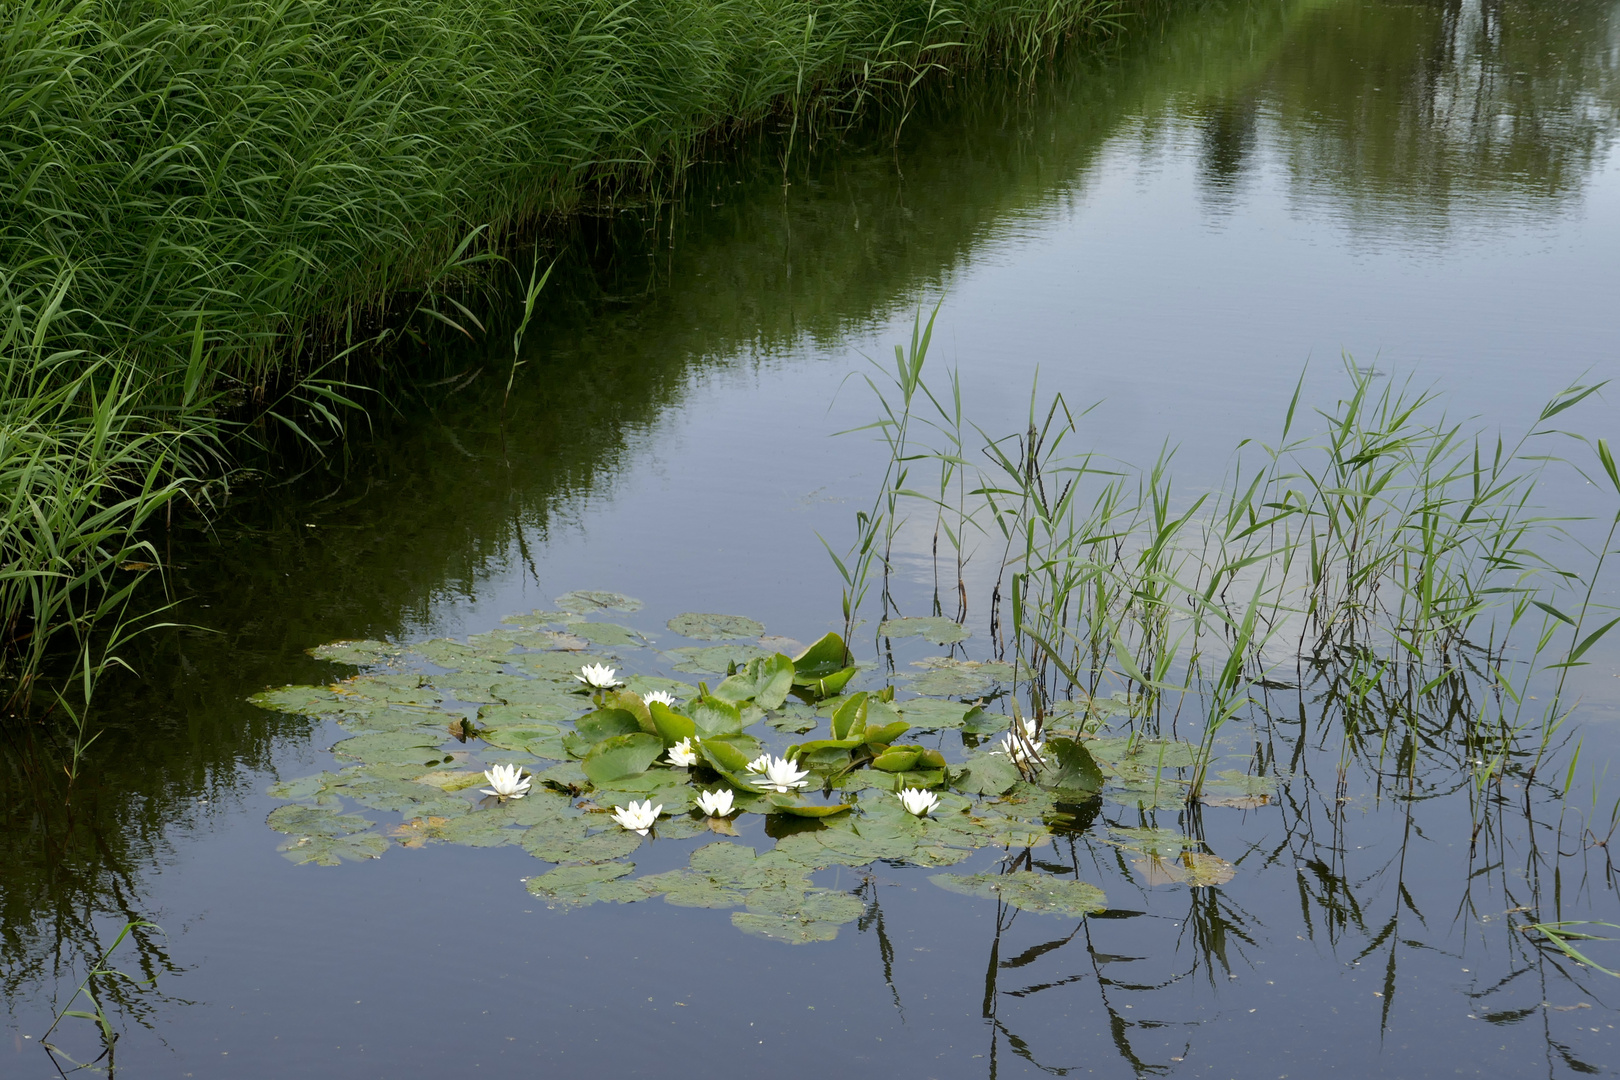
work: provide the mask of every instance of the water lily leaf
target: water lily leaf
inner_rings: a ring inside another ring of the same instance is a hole
[[[829,632],[792,658],[795,669],[794,681],[796,685],[809,686],[843,669],[848,663],[848,654],[844,642],[838,634]]]
[[[616,708],[601,708],[578,719],[575,723],[575,732],[593,744],[609,737],[642,732],[642,728],[636,717],[627,711]]]
[[[807,944],[813,942],[831,941],[837,937],[838,925],[834,923],[799,919],[793,917],[766,913],[746,912],[734,912],[731,917],[732,924],[743,932],[770,940],[794,944]]]
[[[543,681],[560,684],[567,691],[576,691],[583,688],[578,678],[585,666],[604,663],[605,658],[595,654],[556,652],[521,653],[512,660]]]
[[[795,672],[794,662],[787,656],[781,653],[775,653],[760,662],[757,674],[757,689],[753,699],[762,709],[771,710],[781,708],[792,688]]]
[[[885,620],[880,624],[878,632],[880,636],[895,638],[918,636],[935,645],[949,645],[966,639],[971,635],[967,629],[954,621],[943,617],[907,617]]]
[[[332,774],[323,772],[304,777],[275,783],[266,790],[266,794],[277,799],[292,802],[303,802],[311,800],[332,801],[327,792],[324,779]]]
[[[342,836],[364,831],[371,827],[371,822],[361,815],[340,814],[331,809],[294,804],[277,807],[267,816],[267,824],[274,831],[294,835]]]
[[[439,667],[466,672],[499,672],[502,667],[502,654],[508,650],[503,648],[493,655],[487,650],[450,639],[434,639],[411,647],[412,653]]]
[[[564,790],[585,788],[591,783],[578,762],[566,762],[541,771],[535,775],[535,780],[541,784]]]
[[[640,834],[619,827],[604,815],[550,816],[541,819],[521,833],[518,841],[525,850],[537,858],[554,863],[586,863],[620,859],[634,852],[642,843]],[[598,826],[597,831],[591,831],[593,824]]]
[[[876,746],[891,744],[897,739],[905,735],[910,728],[909,722],[905,720],[901,720],[879,727],[868,726],[862,736],[865,743]],[[943,768],[944,762],[942,757],[938,764]]]
[[[1091,793],[1100,792],[1104,783],[1104,775],[1083,744],[1066,737],[1053,737],[1046,740],[1045,756],[1052,765],[1041,772],[1040,781],[1048,787]]]
[[[662,893],[666,903],[682,907],[717,909],[740,906],[746,897],[746,893],[718,882],[706,875],[687,870],[675,870],[639,879],[645,887],[656,893]]]
[[[831,718],[832,736],[834,740],[844,740],[859,733],[864,733],[868,707],[867,700],[869,696],[866,692],[859,692],[849,696],[834,712]]]
[[[567,624],[581,620],[583,616],[572,612],[556,611],[545,611],[537,609],[527,613],[509,615],[502,618],[501,622],[506,625],[528,626],[526,627]]]
[[[787,734],[803,734],[813,730],[819,725],[819,718],[813,709],[798,702],[788,703],[784,712],[771,715],[765,722],[779,732]]]
[[[656,732],[666,746],[672,746],[684,739],[695,737],[697,731],[696,724],[690,718],[675,712],[660,702],[654,702],[648,706],[649,714]]]
[[[938,730],[960,728],[964,723],[970,707],[958,702],[928,698],[915,698],[899,704],[898,711],[901,717],[914,728]]]
[[[741,732],[743,726],[742,713],[736,704],[720,700],[712,696],[701,696],[689,705],[689,714],[698,732],[706,736]]]
[[[768,798],[771,813],[781,813],[804,818],[826,818],[849,811],[854,807],[854,803],[844,803],[828,805],[811,804],[785,795],[775,795]]]
[[[1274,776],[1257,776],[1236,770],[1224,770],[1216,775],[1212,781],[1208,783],[1207,790],[1213,795],[1230,795],[1263,796],[1269,797],[1275,791],[1278,778]]]
[[[551,709],[561,713],[558,719],[575,714],[580,703],[568,688],[559,687],[556,683],[534,679],[521,679],[515,678],[494,683],[489,688],[490,695],[496,698],[498,703],[532,710]]]
[[[366,639],[337,641],[321,645],[309,650],[309,654],[316,659],[359,666],[368,666],[381,663],[399,656],[403,650],[399,647],[386,642]]]
[[[991,712],[981,706],[975,706],[968,711],[961,728],[963,734],[972,735],[997,734],[1010,728],[1011,717],[1003,713]]]
[[[695,693],[695,688],[689,684],[674,679],[643,675],[631,675],[626,678],[625,690],[643,698],[651,692],[660,691],[671,695],[681,702],[689,698]]]
[[[431,676],[432,686],[445,697],[471,704],[499,704],[499,699],[491,691],[492,684],[505,681],[507,677],[497,669],[496,673],[462,673]]]
[[[338,719],[346,730],[356,733],[391,731],[414,731],[425,733],[443,731],[448,723],[462,718],[460,714],[438,709],[406,706],[389,706],[342,714]]]
[[[1163,739],[1132,739],[1128,737],[1110,737],[1087,740],[1086,745],[1094,760],[1120,767],[1133,767],[1146,770],[1148,775],[1159,769],[1167,770],[1191,766],[1196,760],[1197,748],[1189,742]]]
[[[682,647],[670,651],[670,656],[679,658],[673,667],[676,671],[696,673],[723,673],[733,666],[741,666],[770,654],[758,646],[738,643],[699,647]]]
[[[741,616],[700,613],[684,613],[669,620],[667,626],[672,632],[687,638],[699,640],[721,640],[758,638],[764,633],[765,627],[755,620]]]
[[[407,763],[428,764],[437,763],[443,756],[440,746],[443,741],[442,734],[429,734],[412,731],[394,731],[366,733],[342,740],[332,747],[332,753],[341,757],[348,757],[371,763]]]
[[[918,764],[924,749],[920,746],[892,746],[870,761],[870,767],[876,770],[893,773],[910,770]]]
[[[795,685],[817,698],[823,698],[840,693],[860,670],[857,666],[851,666],[814,680],[802,682],[795,677]]]
[[[1158,828],[1134,828],[1114,827],[1109,830],[1120,847],[1143,854],[1173,858],[1179,856],[1184,849],[1197,849],[1199,842],[1174,830]]]
[[[509,820],[502,816],[485,812],[468,814],[454,819],[435,819],[443,822],[432,830],[437,838],[449,843],[480,848],[503,846],[517,843],[525,836],[525,831],[509,827]]]
[[[750,735],[736,734],[712,736],[701,739],[698,746],[703,756],[713,763],[717,769],[728,772],[743,772],[749,763],[760,755],[760,743]]]
[[[437,770],[414,778],[413,782],[451,792],[461,791],[487,782],[485,775],[481,771]]]
[[[648,643],[648,639],[636,630],[617,624],[597,622],[583,622],[573,625],[573,632],[579,637],[595,645],[606,647],[638,647]]]
[[[1103,890],[1087,883],[1030,871],[1019,871],[1014,873],[963,875],[944,873],[931,876],[929,880],[949,891],[987,899],[998,899],[1016,908],[1036,913],[1080,917],[1105,910],[1107,905]]]
[[[605,738],[594,747],[580,764],[586,776],[598,787],[606,787],[616,780],[645,772],[664,751],[662,739],[639,731]]]
[[[1271,796],[1267,794],[1255,795],[1226,795],[1204,794],[1199,797],[1199,802],[1207,806],[1221,808],[1254,809],[1267,805],[1271,800]]]
[[[585,906],[595,902],[629,902],[647,897],[648,893],[631,882],[621,881],[635,870],[634,863],[621,862],[576,866],[560,866],[546,873],[528,879],[525,886],[531,894],[548,902],[548,906],[559,907]]]
[[[651,734],[658,733],[650,715],[649,708],[640,695],[623,690],[609,690],[602,693],[599,707],[605,709],[609,708],[623,710],[635,718],[641,731]]]
[[[1180,860],[1188,885],[1193,888],[1209,887],[1225,884],[1235,877],[1235,868],[1230,862],[1208,853],[1188,851],[1182,854]]]
[[[964,792],[987,795],[998,795],[1007,791],[1023,778],[1007,755],[995,754],[980,754],[972,757],[966,764],[966,774],[958,779],[956,786]]]
[[[910,678],[909,689],[919,695],[956,698],[982,695],[990,690],[993,684],[991,679],[979,673],[950,668],[942,668],[928,671]]]
[[[333,689],[340,693],[347,693],[360,696],[371,702],[397,704],[432,704],[442,700],[443,695],[425,682],[425,676],[413,674],[370,674],[356,676],[333,685]]]
[[[559,728],[551,724],[520,724],[508,726],[480,729],[479,737],[489,745],[499,749],[538,754],[534,747],[541,746],[549,749],[561,733]],[[561,746],[559,741],[556,745],[559,750]]]
[[[586,615],[601,611],[608,610],[630,613],[640,610],[643,606],[641,601],[616,592],[585,590],[576,590],[556,599],[557,606],[565,612]]]
[[[292,714],[315,716],[329,715],[367,708],[368,703],[357,699],[352,695],[340,693],[329,687],[289,685],[283,687],[266,690],[251,696],[247,699],[250,703],[267,710]]]
[[[300,865],[312,864],[326,866],[337,866],[343,861],[354,861],[380,857],[389,847],[389,840],[378,834],[369,832],[355,835],[341,836],[303,836],[289,839],[278,848],[288,860]]]

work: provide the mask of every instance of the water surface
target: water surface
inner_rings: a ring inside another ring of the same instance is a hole
[[[830,943],[794,948],[737,934],[725,914],[650,903],[549,912],[518,883],[544,866],[519,849],[422,848],[332,869],[288,865],[264,823],[270,783],[326,767],[336,726],[257,710],[244,699],[262,687],[346,675],[303,651],[336,638],[466,636],[575,588],[614,588],[647,601],[630,621],[652,633],[682,610],[739,611],[804,642],[836,624],[837,580],[816,533],[843,542],[884,467],[867,436],[832,436],[874,415],[858,373],[907,335],[916,312],[940,305],[931,365],[959,367],[973,417],[996,434],[1021,428],[1033,380],[1093,410],[1081,433],[1098,452],[1146,464],[1169,442],[1185,492],[1219,483],[1239,439],[1271,435],[1307,362],[1306,401],[1331,401],[1342,355],[1443,388],[1453,413],[1517,433],[1570,380],[1619,374],[1620,10],[1613,3],[1267,2],[1192,4],[1143,18],[1113,49],[1068,57],[1026,90],[992,79],[964,81],[908,118],[900,141],[861,133],[781,164],[778,143],[715,152],[674,207],[589,221],[573,239],[502,416],[507,355],[445,356],[446,382],[355,445],[349,464],[246,495],[215,528],[173,537],[179,629],[154,635],[131,654],[142,676],[102,698],[102,735],[69,802],[51,748],[25,735],[8,747],[0,947],[13,1036],[6,1075],[53,1075],[35,1042],[97,948],[129,917],[162,925],[114,958],[157,985],[119,991],[117,1064],[148,1076],[463,1075],[477,1070],[578,1068],[624,1077],[721,1070],[917,1075],[1525,1076],[1616,1071],[1614,980],[1554,963],[1511,929],[1510,908],[1620,921],[1604,854],[1501,814],[1481,847],[1457,801],[1380,799],[1369,776],[1352,776],[1348,804],[1319,775],[1275,807],[1205,812],[1202,835],[1239,873],[1214,890],[1148,884],[1083,836],[1041,854],[1107,890],[1110,912],[1081,922],[1011,912],[936,889],[921,870],[879,866],[859,887],[870,914]],[[1581,673],[1587,761],[1603,766],[1616,742],[1613,656]],[[1552,478],[1542,496],[1563,513],[1598,509],[1583,483]],[[1595,436],[1614,430],[1613,407],[1594,399],[1570,423]],[[1255,753],[1287,755],[1304,730],[1254,733]],[[922,605],[927,564],[907,560],[899,600]],[[58,1041],[76,1052],[95,1046],[89,1024],[75,1020]]]

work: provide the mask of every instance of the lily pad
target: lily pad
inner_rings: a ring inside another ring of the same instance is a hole
[[[763,624],[744,616],[701,613],[684,613],[669,620],[667,626],[674,633],[690,639],[711,641],[758,638],[766,632]]]
[[[309,654],[316,659],[359,666],[368,666],[382,663],[401,655],[402,648],[386,642],[366,639],[337,641],[318,646],[309,650]]]
[[[805,944],[835,940],[838,932],[838,924],[813,920],[803,920],[790,916],[745,911],[732,913],[731,922],[736,928],[751,935],[789,944]]]
[[[530,894],[547,901],[552,906],[575,907],[602,901],[613,902],[629,902],[647,897],[648,891],[636,883],[619,880],[634,872],[634,864],[625,862],[577,866],[560,866],[546,873],[528,879],[526,886]]]
[[[1019,871],[1014,873],[963,875],[944,873],[931,876],[930,881],[949,891],[987,899],[997,899],[1019,909],[1035,913],[1079,917],[1106,910],[1106,897],[1101,889],[1087,883],[1031,871]]]
[[[614,781],[644,773],[664,750],[664,743],[659,737],[639,732],[617,735],[602,740],[590,752],[580,766],[595,786],[605,787]]]
[[[684,647],[670,650],[670,655],[676,659],[673,670],[692,673],[725,673],[730,667],[746,665],[750,660],[763,658],[770,655],[765,649],[749,644],[734,643],[699,647]]]
[[[908,689],[920,695],[939,697],[970,697],[983,695],[991,689],[994,681],[979,673],[948,668],[938,668],[910,678]]]
[[[961,728],[971,707],[959,702],[929,698],[915,698],[897,704],[898,713],[915,728],[938,730]]]
[[[617,624],[600,622],[581,622],[572,627],[577,636],[593,644],[604,647],[639,647],[648,643],[647,638],[634,629]]]
[[[287,859],[298,865],[336,866],[342,862],[382,857],[390,845],[387,838],[375,833],[368,832],[349,836],[304,836],[286,841],[278,848]]]
[[[880,636],[895,638],[918,636],[935,645],[950,645],[967,639],[971,634],[967,629],[954,621],[943,617],[905,617],[885,620],[880,624],[878,632]]]
[[[606,610],[630,613],[640,610],[643,605],[641,601],[616,592],[587,590],[579,590],[567,593],[555,601],[559,608],[566,612],[584,615]]]
[[[443,733],[429,734],[410,731],[397,732],[377,732],[358,735],[341,741],[332,747],[332,753],[337,756],[354,758],[369,763],[408,763],[431,764],[444,756],[440,746],[444,740]]]

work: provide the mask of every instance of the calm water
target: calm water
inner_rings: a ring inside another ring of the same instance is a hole
[[[303,651],[335,638],[469,635],[575,588],[614,588],[647,601],[629,621],[652,633],[682,610],[739,611],[804,642],[835,625],[838,582],[816,533],[842,543],[884,466],[866,435],[832,437],[874,414],[856,373],[907,335],[915,311],[940,303],[932,364],[959,366],[973,417],[996,434],[1021,428],[1032,381],[1095,409],[1081,429],[1088,446],[1142,464],[1170,442],[1184,491],[1218,483],[1240,438],[1271,436],[1307,361],[1306,401],[1332,401],[1342,354],[1443,388],[1453,414],[1516,433],[1568,381],[1620,376],[1620,7],[1612,3],[1268,2],[1203,3],[1144,20],[1105,56],[1073,57],[1029,91],[969,82],[909,118],[900,144],[858,136],[783,167],[769,144],[694,173],[680,207],[588,221],[573,239],[500,425],[507,357],[446,357],[446,377],[354,449],[349,465],[250,493],[210,534],[176,534],[178,620],[206,628],[157,633],[133,653],[143,678],[102,698],[106,729],[68,806],[50,746],[20,735],[6,749],[0,967],[10,1008],[5,1076],[55,1075],[36,1041],[96,950],[130,917],[161,924],[114,959],[156,986],[122,990],[116,1064],[133,1075],[230,1077],[471,1075],[505,1069],[575,1069],[615,1076],[749,1072],[920,1076],[1559,1076],[1620,1071],[1619,980],[1555,963],[1510,928],[1512,908],[1620,922],[1604,851],[1502,814],[1473,852],[1466,805],[1390,802],[1352,774],[1347,804],[1311,783],[1261,811],[1208,810],[1203,835],[1238,875],[1219,889],[1146,884],[1083,837],[1044,851],[1108,891],[1110,911],[1084,922],[1012,912],[934,888],[923,870],[879,866],[861,886],[870,914],[832,942],[795,948],[737,934],[725,914],[647,903],[550,912],[518,883],[544,866],[518,848],[429,847],[330,869],[289,865],[265,823],[271,782],[327,767],[336,725],[262,712],[243,700],[264,686],[341,676]],[[1604,766],[1620,738],[1614,655],[1580,673],[1586,764]],[[1568,514],[1598,508],[1582,482],[1552,479],[1543,498]],[[1569,425],[1596,436],[1616,431],[1614,407],[1590,400]],[[94,1057],[92,1025],[71,1019],[52,1041]],[[906,559],[900,601],[919,602],[927,565]],[[1295,731],[1255,732],[1257,752],[1286,754]]]

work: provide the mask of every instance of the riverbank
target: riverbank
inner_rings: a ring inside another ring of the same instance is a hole
[[[10,494],[0,519],[0,629],[9,677],[26,679],[58,645],[52,635],[70,627],[82,662],[95,666],[88,630],[126,612],[132,582],[161,564],[138,527],[178,498],[205,505],[253,419],[298,431],[299,417],[336,424],[349,393],[318,366],[345,345],[389,339],[408,312],[418,332],[449,324],[472,331],[479,316],[439,291],[476,280],[517,233],[597,199],[674,190],[700,145],[778,119],[790,154],[820,131],[881,107],[901,121],[925,81],[991,63],[1030,67],[1068,37],[1109,26],[1113,0],[783,3],[754,0],[683,0],[626,7],[593,0],[560,3],[405,1],[384,9],[360,0],[298,0],[271,8],[248,0],[172,0],[146,5],[29,0],[17,9],[0,66],[11,155],[0,234],[0,349],[8,372],[0,394],[0,473]],[[278,404],[268,387],[300,388]]]

